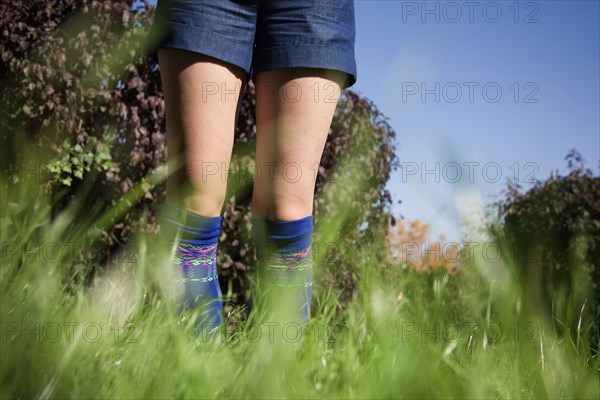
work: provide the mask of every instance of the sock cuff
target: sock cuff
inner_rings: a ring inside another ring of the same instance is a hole
[[[192,241],[196,244],[213,244],[217,242],[220,234],[223,217],[219,216],[210,217],[204,216],[179,208],[165,202],[163,212],[165,222],[170,224],[177,229],[181,229],[181,237],[182,241]]]
[[[278,251],[294,251],[306,248],[310,245],[312,240],[313,224],[313,216],[311,215],[292,221],[275,221],[263,218],[252,218],[252,233],[258,247],[263,247],[267,244],[274,245]]]

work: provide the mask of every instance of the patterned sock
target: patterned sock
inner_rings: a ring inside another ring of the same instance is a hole
[[[192,308],[200,305],[204,308],[201,316],[202,326],[211,330],[220,325],[222,318],[222,303],[216,264],[216,253],[222,220],[222,216],[206,217],[166,204],[165,209],[166,221],[168,225],[167,233],[172,234],[169,239],[171,246],[175,245],[176,236],[172,233],[179,230],[181,235],[176,247],[173,262],[177,270],[174,280],[183,286],[178,300],[180,310],[184,308]]]
[[[293,221],[274,221],[256,217],[252,221],[252,231],[255,242],[258,260],[257,275],[257,284],[261,292],[268,289],[273,291],[274,296],[269,298],[270,302],[276,301],[283,296],[290,297],[294,303],[292,312],[303,322],[307,322],[310,316],[310,306],[312,298],[312,245],[313,217],[312,215]]]

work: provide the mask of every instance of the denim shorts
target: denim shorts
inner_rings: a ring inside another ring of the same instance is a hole
[[[158,0],[153,23],[148,37],[153,48],[176,48],[200,53],[230,63],[243,69],[255,82],[255,74],[267,70],[290,67],[303,67],[339,70],[347,74],[342,89],[352,86],[356,82],[357,74],[354,49],[355,39],[355,25],[354,0]]]

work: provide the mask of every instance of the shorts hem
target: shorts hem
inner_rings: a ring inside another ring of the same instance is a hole
[[[268,48],[261,51],[255,49],[254,62],[252,68],[252,80],[255,81],[255,75],[259,72],[280,68],[290,68],[297,67],[330,69],[337,70],[347,73],[347,78],[340,89],[345,89],[354,85],[357,80],[357,71],[354,51],[349,51],[346,49],[325,44],[296,44],[291,46],[285,45]]]
[[[252,53],[248,51],[252,46],[246,46],[242,43],[231,40],[221,36],[218,32],[215,32],[189,25],[172,22],[160,24],[166,32],[158,38],[159,33],[153,28],[149,38],[156,41],[155,49],[162,48],[175,48],[194,52],[205,55],[230,64],[243,69],[247,77],[250,73],[252,58]]]

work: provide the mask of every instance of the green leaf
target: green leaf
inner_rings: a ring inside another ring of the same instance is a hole
[[[88,164],[88,165],[92,163],[94,160],[94,155],[92,152],[88,152],[83,155],[83,159],[84,163]]]

